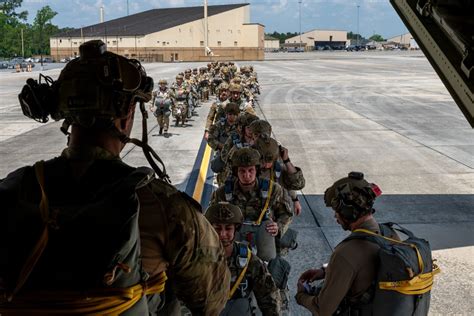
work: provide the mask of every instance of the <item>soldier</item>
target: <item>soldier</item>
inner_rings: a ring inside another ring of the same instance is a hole
[[[278,233],[278,226],[279,219],[274,216],[273,210],[277,203],[281,198],[282,190],[279,184],[273,181],[269,181],[258,177],[260,164],[260,155],[257,150],[249,148],[241,148],[232,155],[232,170],[234,178],[229,178],[224,185],[220,187],[213,193],[212,204],[222,201],[226,201],[232,204],[239,206],[243,213],[244,217],[244,222],[239,234],[239,240],[244,240],[249,242],[253,251],[263,260],[267,262],[276,257],[275,238]]]
[[[278,143],[275,139],[266,137],[259,137],[254,144],[254,148],[258,150],[262,157],[261,176],[269,179],[271,178],[278,182],[288,193],[293,203],[294,215],[300,215],[301,211],[301,205],[298,199],[296,191],[304,189],[305,181],[301,168],[294,166],[289,157],[288,149],[278,144]],[[284,233],[285,229],[281,232]]]
[[[229,96],[230,101],[238,104],[240,108],[241,113],[242,113],[246,112],[251,114],[256,115],[256,113],[252,105],[252,101],[245,101],[242,97],[242,89],[240,85],[235,84],[231,84],[229,87],[230,98]]]
[[[217,89],[218,93],[218,98],[210,107],[206,122],[205,133],[204,137],[207,141],[209,134],[209,130],[212,125],[226,115],[224,111],[226,106],[230,102],[228,99],[229,94],[228,89],[228,83],[221,83]]]
[[[252,138],[252,144],[254,144],[258,138],[262,137],[266,137],[267,138],[271,137],[272,129],[272,128],[269,122],[265,120],[259,119],[259,120],[252,122],[249,126],[250,133]]]
[[[183,75],[179,74],[176,77],[176,81],[172,85],[170,89],[170,96],[173,102],[173,114],[176,118],[176,125],[178,125],[181,119],[183,127],[188,117],[190,98],[190,86],[182,79],[184,79]],[[182,105],[184,107],[180,110],[181,114],[174,114],[178,112],[176,109]]]
[[[0,313],[5,315],[56,314],[93,314],[148,315],[156,312],[165,283],[192,312],[197,314],[216,315],[221,311],[228,296],[230,277],[218,237],[200,211],[199,205],[166,182],[166,171],[153,164],[155,171],[144,167],[134,168],[121,161],[120,154],[126,143],[131,141],[143,147],[147,157],[159,157],[144,141],[129,138],[132,129],[136,102],[145,120],[146,112],[144,103],[151,99],[153,80],[147,76],[140,63],[106,51],[103,41],[95,40],[80,45],[80,58],[70,61],[61,72],[58,81],[51,80],[40,85],[30,78],[19,96],[24,115],[45,123],[50,115],[55,120],[65,119],[62,130],[66,134],[71,126],[68,145],[59,157],[18,169],[0,181],[0,218],[0,248],[8,255],[2,257],[0,268]]]
[[[225,108],[225,112],[226,114],[225,119],[221,119],[211,126],[209,132],[209,136],[207,140],[210,147],[217,151],[221,151],[225,143],[230,135],[235,132],[236,126],[237,118],[239,114],[239,109],[237,104],[230,102]]]
[[[190,68],[185,71],[184,80],[189,88],[188,106],[187,117],[188,119],[191,118],[194,113],[195,109],[196,106],[197,108],[198,98],[199,100],[198,95],[196,83],[192,76],[192,72]]]
[[[307,308],[315,315],[333,315],[344,300],[350,307],[350,315],[374,315],[370,310],[370,290],[376,278],[379,246],[369,241],[355,239],[340,243],[335,249],[331,257],[327,268],[313,269],[308,270],[301,275],[297,283],[298,291],[296,297],[297,303]],[[365,180],[363,174],[359,172],[351,172],[348,176],[337,181],[324,192],[324,200],[326,205],[334,210],[336,219],[343,229],[353,231],[357,229],[364,229],[399,240],[398,236],[393,230],[381,231],[383,227],[376,222],[372,214],[374,213],[373,205],[376,198],[382,194],[378,186]],[[304,292],[305,282],[324,279],[324,283],[319,293],[315,296]]]
[[[153,92],[153,96],[151,110],[156,118],[160,127],[159,131],[159,135],[162,135],[164,130],[164,136],[168,137],[169,118],[171,113],[171,107],[172,103],[169,90],[167,86],[167,81],[162,78],[159,82],[159,89]]]
[[[220,202],[211,206],[206,210],[205,215],[218,234],[225,251],[228,265],[231,272],[231,282],[229,298],[225,308],[220,315],[233,315],[237,316],[246,315],[254,315],[253,309],[252,294],[255,296],[258,306],[263,315],[280,315],[279,289],[277,288],[273,279],[267,268],[266,264],[257,256],[252,254],[246,243],[236,242],[235,238],[243,221],[243,216],[239,207],[226,202]]]

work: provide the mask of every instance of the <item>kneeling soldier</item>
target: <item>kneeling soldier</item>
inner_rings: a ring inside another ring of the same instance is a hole
[[[236,232],[240,229],[243,221],[243,216],[239,207],[226,202],[220,202],[209,207],[205,214],[206,217],[218,233],[221,243],[224,248],[227,259],[228,266],[231,272],[231,282],[230,287],[229,300],[220,315],[254,315],[252,303],[252,297],[255,296],[258,305],[263,315],[280,315],[280,310],[279,291],[272,277],[263,261],[256,256],[252,254],[246,243],[243,243],[235,241]]]

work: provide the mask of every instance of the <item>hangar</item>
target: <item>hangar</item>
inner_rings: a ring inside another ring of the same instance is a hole
[[[51,56],[56,60],[68,57],[79,56],[79,47],[83,42],[94,39],[100,39],[107,43],[108,50],[130,58],[136,58],[144,62],[161,61],[199,61],[222,60],[264,60],[264,26],[258,23],[250,23],[250,7],[249,3],[207,6],[207,15],[208,35],[205,39],[205,11],[203,6],[158,9],[154,9],[58,34],[50,38]]]
[[[284,46],[287,47],[300,47],[300,37],[301,39],[301,46],[305,47],[305,50],[311,50],[329,48],[333,49],[342,48],[346,46],[347,40],[347,31],[337,30],[321,30],[316,29],[309,31],[293,37],[286,39]]]

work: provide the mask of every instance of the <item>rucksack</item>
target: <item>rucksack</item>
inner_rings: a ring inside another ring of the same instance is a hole
[[[372,290],[370,302],[362,310],[366,311],[369,305],[370,315],[404,316],[409,315],[415,316],[428,315],[430,303],[430,292],[433,285],[434,276],[441,271],[432,259],[431,248],[428,241],[417,237],[410,231],[392,222],[381,224],[382,235],[363,229],[356,229],[343,242],[355,239],[363,239],[377,244],[380,248],[378,255],[378,269],[376,279]],[[396,230],[408,236],[406,240],[400,241],[384,236],[387,228]],[[363,311],[362,315],[367,315]]]
[[[132,168],[119,161],[96,161],[85,177],[89,188],[68,178],[68,164],[63,157],[42,163],[37,163],[34,168],[28,167],[20,169],[0,184],[0,195],[4,203],[5,211],[2,215],[7,217],[10,232],[9,239],[1,239],[0,246],[7,254],[6,258],[0,262],[0,277],[5,277],[10,290],[21,280],[24,273],[17,269],[31,258],[29,254],[44,232],[40,214],[45,209],[49,212],[46,245],[38,255],[36,260],[24,266],[30,266],[22,287],[17,296],[13,296],[11,302],[0,302],[0,314],[3,310],[7,315],[10,308],[34,308],[42,299],[34,293],[56,293],[43,301],[41,308],[59,313],[63,310],[73,313],[85,313],[83,297],[90,297],[87,311],[106,315],[109,306],[117,306],[113,313],[125,315],[148,314],[148,308],[146,295],[134,296],[124,304],[116,300],[112,301],[106,297],[118,296],[122,293],[140,292],[148,277],[141,265],[138,219],[139,202],[134,190],[153,179],[153,171],[148,168]],[[37,200],[46,201],[49,206],[38,208]],[[45,194],[37,196],[38,185]],[[34,299],[27,299],[33,295]]]

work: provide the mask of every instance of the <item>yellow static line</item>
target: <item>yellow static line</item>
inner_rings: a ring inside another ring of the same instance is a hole
[[[198,176],[193,194],[193,199],[200,203],[201,201],[202,196],[204,188],[204,185],[206,181],[207,171],[208,173],[209,164],[211,153],[212,150],[210,146],[206,144],[206,147],[203,156],[199,172],[199,176]]]

